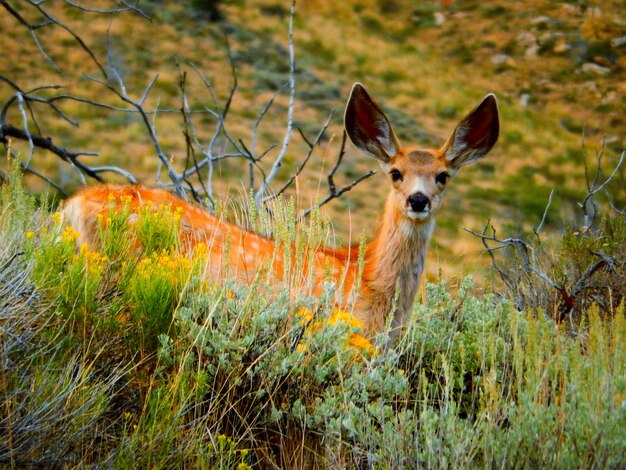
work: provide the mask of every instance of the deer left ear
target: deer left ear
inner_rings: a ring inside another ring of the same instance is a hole
[[[387,164],[398,151],[400,147],[397,139],[386,116],[381,108],[370,96],[361,83],[354,83],[345,111],[344,121],[346,131],[350,139],[356,147],[367,155],[377,159],[383,164]]]
[[[472,163],[484,157],[491,149],[497,141],[499,134],[499,116],[496,98],[494,94],[488,94],[482,102],[459,123],[454,132],[442,149],[444,155],[453,169]]]

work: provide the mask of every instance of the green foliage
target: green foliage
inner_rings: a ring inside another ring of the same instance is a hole
[[[77,251],[76,243],[80,235],[73,227],[64,225],[61,213],[53,213],[51,223],[43,225],[37,233],[30,231],[26,233],[26,248],[34,263],[32,277],[36,284],[46,291],[49,300],[59,315],[70,321],[86,335],[94,334],[105,337],[112,332],[120,330],[132,323],[126,338],[138,351],[147,352],[154,351],[158,344],[158,336],[168,331],[173,311],[185,286],[193,284],[193,274],[199,261],[178,253],[177,231],[180,221],[180,213],[172,211],[170,207],[162,206],[153,211],[141,211],[129,231],[128,219],[132,216],[127,202],[121,202],[120,210],[99,218],[100,251],[94,251],[84,243]]]
[[[43,297],[46,290],[34,287],[32,280],[36,262],[29,251],[35,232],[41,231],[39,214],[35,210],[35,199],[25,194],[20,183],[19,162],[15,160],[12,173],[0,190],[0,357],[1,364],[0,379],[0,466],[14,468],[42,467],[53,468],[61,462],[92,462],[104,460],[108,447],[109,413],[122,375],[115,364],[102,371],[93,359],[100,351],[91,351],[88,342],[72,342],[66,340],[64,321]],[[60,284],[59,272],[49,271],[50,278],[39,277],[48,286],[52,277]]]
[[[477,295],[469,278],[454,295],[443,283],[427,285],[427,304],[415,305],[405,333],[397,344],[389,344],[386,332],[377,337],[377,350],[362,335],[359,323],[333,305],[334,286],[329,284],[319,299],[290,295],[288,289],[270,290],[261,277],[247,287],[226,280],[217,284],[200,279],[205,255],[201,248],[192,257],[180,254],[176,235],[177,215],[166,207],[134,216],[126,207],[102,221],[99,251],[75,247],[78,234],[54,215],[41,224],[32,217],[33,204],[16,183],[3,190],[0,263],[4,304],[0,304],[0,356],[10,367],[2,377],[2,407],[0,447],[0,462],[11,464],[110,466],[121,468],[211,468],[246,469],[254,466],[290,468],[333,467],[417,468],[422,467],[623,467],[623,430],[626,425],[626,323],[623,304],[608,311],[585,305],[585,333],[574,338],[540,311],[517,311],[509,301],[493,294]],[[287,262],[297,267],[312,254],[309,248],[325,242],[329,228],[316,213],[310,228],[293,225],[293,203],[275,207],[274,233],[279,243],[296,246]],[[602,236],[567,234],[562,249],[580,258],[601,247],[608,255],[621,249],[613,235],[625,233],[623,221],[603,221]],[[261,230],[269,228],[266,214],[252,213],[250,223]],[[38,294],[27,297],[22,295],[31,279]],[[7,227],[20,227],[9,238]],[[131,237],[126,219],[134,223]],[[26,253],[15,259],[17,249]]]

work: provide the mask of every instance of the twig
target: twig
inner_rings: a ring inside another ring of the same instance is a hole
[[[170,161],[163,151],[158,138],[154,124],[150,120],[150,118],[143,107],[147,95],[158,78],[158,74],[155,75],[144,91],[140,100],[136,101],[128,96],[123,80],[115,67],[111,64],[111,68],[120,88],[119,91],[108,83],[93,77],[87,76],[88,79],[102,85],[111,91],[123,101],[135,108],[140,115],[149,135],[157,156],[167,171],[169,178],[174,184],[175,191],[178,196],[184,199],[185,195],[181,182],[183,177],[177,173],[171,164]]]
[[[258,129],[262,121],[269,110],[272,106],[275,100],[282,92],[289,83],[285,83],[271,98],[266,104],[259,114],[253,126],[252,132],[251,149],[250,153],[251,157],[248,164],[249,174],[249,188],[254,191],[254,167],[255,169],[254,161],[259,161],[268,153],[268,149],[258,157],[255,156],[256,152]],[[270,148],[275,148],[275,145]]]
[[[99,9],[95,8],[89,8],[71,0],[64,0],[65,3],[73,7],[82,11],[90,13],[105,14],[112,14],[119,13],[127,11],[131,11],[147,19],[151,19],[148,15],[136,6],[130,5],[127,1],[122,0],[118,3],[124,5],[124,8]]]
[[[52,20],[37,24],[31,24],[6,0],[0,0],[0,4],[20,23],[28,29],[42,57],[59,73],[61,73],[61,71],[54,61],[50,57],[46,52],[38,39],[36,31],[47,26],[55,24]],[[26,0],[31,4],[30,0]]]
[[[98,167],[91,167],[91,170],[97,173],[109,172],[118,174],[124,177],[129,183],[134,184],[138,184],[137,178],[129,172],[118,167],[114,166],[102,166]]]
[[[29,166],[27,166],[24,162],[20,162],[20,166],[24,172],[31,174],[41,179],[51,186],[55,188],[63,197],[68,197],[68,194],[62,189],[60,185],[50,178]],[[12,156],[15,160],[16,155],[12,152]]]
[[[293,123],[293,115],[295,99],[295,65],[293,35],[293,27],[296,1],[292,0],[289,25],[289,38],[288,42],[289,54],[289,102],[287,116],[287,127],[284,138],[282,147],[277,156],[268,175],[263,181],[254,198],[256,206],[260,207],[264,196],[270,184],[276,175],[286,154],[291,138]]]
[[[589,229],[593,225],[596,216],[597,208],[594,198],[596,194],[603,190],[614,178],[621,167],[624,161],[626,155],[626,151],[622,151],[621,155],[618,162],[609,177],[606,178],[604,182],[597,186],[600,170],[600,165],[604,150],[605,141],[603,140],[602,147],[598,155],[597,164],[597,170],[593,181],[590,186],[588,182],[588,193],[580,204],[580,206],[583,210],[584,218],[584,229]]]
[[[513,292],[517,291],[516,285],[500,266],[497,262],[494,253],[495,249],[489,246],[487,242],[488,238],[486,237],[480,237],[481,241],[491,259],[492,265],[510,291]],[[487,219],[487,222],[483,228],[482,235],[486,235],[488,229],[492,228],[492,237],[495,238],[496,234],[496,229],[491,223],[490,219]],[[522,310],[523,295],[518,291],[519,296],[516,307],[518,310]]]
[[[196,65],[190,62],[190,65],[194,70],[210,93],[215,109],[213,110],[206,108],[217,121],[216,128],[207,146],[202,145],[194,131],[194,141],[201,150],[205,158],[196,165],[198,170],[208,166],[207,185],[207,194],[210,200],[213,200],[212,190],[214,166],[214,162],[227,158],[242,158],[250,159],[248,153],[241,149],[235,140],[231,137],[226,128],[225,123],[225,119],[228,112],[238,85],[238,82],[230,48],[227,41],[228,54],[233,78],[233,82],[224,108],[221,110],[213,87],[209,81],[199,69]],[[224,153],[216,155],[216,147],[218,140],[221,136],[225,137],[228,142],[234,147],[235,152],[231,153]]]
[[[548,212],[553,200],[554,190],[553,188],[550,193],[549,199],[544,210],[542,218],[540,223],[537,227],[533,229],[534,234],[536,235],[537,239],[539,239],[539,235],[542,229],[547,217]]]
[[[97,58],[94,53],[77,33],[58,19],[52,16],[41,6],[43,2],[36,2],[32,0],[26,0],[29,4],[33,6],[46,18],[51,22],[57,25],[69,33],[80,46],[85,51],[100,70],[105,78],[108,76],[104,67]]]
[[[330,124],[333,114],[331,113],[316,136],[313,142],[309,142],[304,135],[304,133],[298,128],[299,131],[303,139],[309,147],[307,154],[295,172],[277,192],[263,199],[263,203],[269,202],[277,197],[285,191],[299,175],[307,164],[315,148],[318,144]]]
[[[27,141],[29,145],[29,154],[25,164],[29,165],[34,151],[34,145],[33,140],[28,127],[28,119],[25,112],[24,107],[24,100],[22,94],[18,92],[17,97],[18,108],[22,119],[23,131]]]
[[[194,171],[198,178],[204,193],[208,195],[208,191],[202,177],[202,173],[199,171],[198,164],[192,140],[192,135],[196,136],[195,127],[192,117],[189,113],[189,105],[186,90],[186,73],[180,69],[180,64],[178,64],[179,74],[179,85],[181,92],[181,112],[184,127],[183,134],[185,138],[186,152],[185,167],[183,171],[183,178],[187,184],[193,198],[198,202],[202,202],[198,192],[194,190],[193,184],[188,179],[186,175],[190,160],[193,163]],[[213,206],[213,202],[211,199],[211,206]]]
[[[495,228],[493,231],[494,235],[488,236],[485,229],[482,234],[466,228],[462,229],[481,239],[488,252],[506,247],[513,247],[520,256],[522,263],[522,267],[525,271],[533,273],[542,280],[560,293],[562,301],[562,304],[566,305],[568,309],[572,308],[574,304],[571,294],[567,292],[566,288],[552,279],[538,267],[535,257],[535,249],[523,240],[518,238],[512,238],[500,239],[495,236]],[[491,241],[501,244],[495,248],[488,246],[487,241]]]
[[[313,210],[318,209],[334,199],[339,197],[346,192],[350,191],[351,189],[362,181],[376,174],[376,171],[372,170],[362,175],[338,190],[334,181],[334,176],[340,165],[345,154],[345,147],[347,139],[347,134],[344,129],[342,136],[342,140],[337,160],[327,177],[327,183],[329,191],[328,195],[318,203],[303,211],[296,219],[297,223],[301,221],[309,215]]]
[[[288,85],[288,81],[277,91],[274,94],[268,101],[263,108],[257,117],[253,126],[252,132],[251,149],[253,155],[256,155],[256,149],[257,141],[258,129],[262,121],[266,115],[273,105],[275,100],[283,91]],[[259,157],[258,160],[259,160],[263,157]]]

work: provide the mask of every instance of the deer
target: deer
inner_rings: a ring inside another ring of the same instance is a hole
[[[340,247],[316,246],[307,258],[311,260],[306,269],[312,273],[313,293],[319,293],[320,287],[329,277],[342,288],[343,299],[353,298],[351,314],[362,323],[367,336],[372,337],[390,324],[390,336],[396,338],[403,329],[413,306],[425,265],[429,244],[435,225],[435,216],[441,208],[448,183],[462,167],[480,160],[492,149],[499,136],[499,115],[495,94],[487,94],[479,105],[458,123],[448,140],[439,149],[426,149],[415,146],[404,147],[400,143],[380,105],[375,102],[361,83],[354,83],[344,113],[344,128],[351,142],[362,153],[378,161],[390,185],[378,233],[364,247],[354,246]],[[62,213],[64,222],[74,227],[80,234],[77,243],[97,247],[99,227],[103,214],[121,210],[122,201],[129,206],[129,227],[138,216],[139,210],[166,205],[181,214],[179,232],[181,250],[191,253],[199,243],[205,243],[207,250],[204,278],[219,281],[229,274],[238,282],[251,284],[262,267],[269,266],[273,276],[267,280],[275,287],[284,281],[288,267],[286,248],[274,240],[216,217],[199,204],[187,202],[163,189],[153,189],[139,185],[114,186],[103,185],[85,188],[65,201]]]

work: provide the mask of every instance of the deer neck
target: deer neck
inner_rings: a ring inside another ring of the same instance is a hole
[[[424,266],[429,242],[434,228],[434,222],[432,218],[422,223],[416,223],[402,215],[404,208],[399,206],[391,193],[387,200],[381,228],[374,240],[368,245],[366,265],[370,267],[366,281],[371,319],[382,328],[389,314],[393,313],[393,319],[391,323],[393,336],[398,334],[406,322],[406,318],[412,307]],[[391,311],[395,300],[395,310]]]

